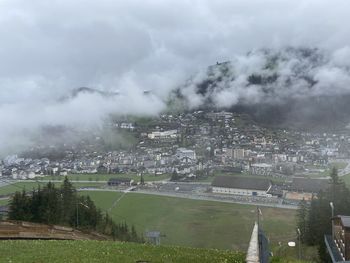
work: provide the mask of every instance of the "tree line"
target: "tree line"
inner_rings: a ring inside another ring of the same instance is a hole
[[[21,192],[16,192],[12,197],[9,203],[9,210],[8,219],[13,220],[19,220],[33,222],[37,223],[52,224],[68,226],[77,228],[81,230],[96,231],[106,235],[112,236],[115,240],[138,242],[144,242],[143,237],[138,235],[133,224],[130,228],[126,222],[116,223],[107,213],[103,213],[94,203],[89,196],[82,196],[78,195],[77,191],[66,176],[63,183],[59,188],[50,182],[42,188],[40,186],[36,189],[28,192],[24,190]]]
[[[297,226],[300,231],[300,236],[302,243],[312,246],[317,246],[319,257],[322,262],[331,262],[329,255],[327,253],[326,246],[324,242],[324,235],[326,234],[330,235],[332,231],[332,225],[331,218],[332,214],[330,204],[332,201],[334,209],[334,215],[350,215],[350,192],[343,181],[338,176],[337,168],[333,168],[330,175],[331,178],[329,183],[329,187],[325,190],[321,191],[308,202],[302,200],[299,204],[297,212]]]

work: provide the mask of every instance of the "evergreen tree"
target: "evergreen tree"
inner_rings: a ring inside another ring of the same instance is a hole
[[[30,209],[28,206],[29,204],[29,198],[27,198],[26,191],[24,190],[21,192],[16,192],[12,198],[10,202],[9,209],[9,214],[8,216],[10,220],[23,220],[30,221],[32,217]]]
[[[134,226],[135,225],[132,225],[131,230],[131,241],[136,242],[138,241],[138,238],[136,230]]]
[[[74,224],[75,211],[76,207],[76,202],[77,194],[75,189],[66,176],[60,190],[61,194],[62,201],[61,216],[61,223],[66,224]]]
[[[178,174],[176,170],[173,171],[173,172],[170,180],[172,181],[176,181],[180,179],[179,178]]]
[[[338,176],[337,169],[333,168],[330,175],[331,178],[327,189],[318,193],[317,198],[312,198],[311,202],[308,209],[305,209],[304,204],[299,204],[298,217],[298,226],[303,234],[303,242],[305,242],[309,245],[317,245],[319,256],[322,262],[329,262],[329,260],[324,242],[324,234],[331,234],[331,211],[330,202],[333,202],[335,215],[339,214],[350,215],[350,194],[349,190],[344,183]],[[305,211],[307,215],[305,223],[302,219],[305,216]],[[306,226],[305,232],[301,230],[304,226]]]
[[[301,202],[300,200],[299,206],[297,212],[297,226],[300,231],[300,237],[302,242],[306,242],[306,239],[308,235],[308,226],[307,222],[309,210],[309,207],[304,198]]]
[[[113,239],[125,241],[142,241],[143,239],[138,237],[134,227],[131,228],[131,232],[126,222],[117,225],[108,214],[104,214],[96,206],[89,196],[78,196],[76,190],[66,177],[63,184],[60,188],[57,188],[50,182],[43,188],[38,187],[38,189],[28,193],[24,190],[21,192],[16,192],[10,201],[8,218],[12,220],[20,220],[27,221],[50,224],[57,224],[68,225],[74,227],[78,219],[79,223],[78,228],[88,230],[96,230],[107,235],[112,235]]]
[[[143,174],[143,172],[141,172],[140,184],[143,185],[145,184]]]

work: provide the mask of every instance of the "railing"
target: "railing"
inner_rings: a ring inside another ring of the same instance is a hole
[[[259,228],[257,223],[255,223],[252,233],[248,249],[246,258],[246,262],[249,263],[260,263],[259,248]]]

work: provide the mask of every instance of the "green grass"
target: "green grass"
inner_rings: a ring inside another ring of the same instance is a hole
[[[146,231],[156,230],[160,231],[167,236],[161,240],[163,244],[196,247],[230,249],[238,249],[245,250],[248,244],[255,219],[255,212],[256,210],[254,206],[234,204],[211,201],[203,201],[133,193],[129,193],[125,195],[109,213],[117,222],[124,221],[134,225],[139,233],[143,233]],[[291,210],[270,208],[261,208],[263,215],[262,225],[271,242],[275,243],[287,237],[295,235],[295,211]],[[86,191],[80,193],[90,195],[97,205],[105,210],[109,208],[120,197],[120,193],[112,192],[90,192]]]
[[[48,183],[44,182],[18,182],[16,183],[0,187],[0,195],[6,195],[14,193],[17,191],[22,191],[24,188],[26,191],[30,191],[37,188],[38,186],[42,187],[46,185]],[[76,188],[87,187],[100,187],[105,185],[105,183],[85,182],[87,183],[73,183],[73,184]],[[54,185],[58,187],[62,184],[57,182]]]
[[[128,178],[132,179],[137,182],[141,181],[140,180],[140,176],[139,176],[135,173],[130,173],[126,174],[74,174],[68,175],[69,180],[80,181],[107,181],[112,178]],[[158,175],[156,176],[152,174],[145,174],[144,176],[144,180],[147,181],[158,181],[168,179],[170,178],[170,175],[166,174]],[[65,178],[62,176],[48,176],[40,178],[37,180],[62,180]]]
[[[350,174],[347,174],[342,177],[341,178],[350,189]]]
[[[344,169],[347,165],[347,163],[345,162],[331,162],[333,163],[329,163],[328,168],[325,169],[324,167],[314,166],[308,166],[306,167],[313,169],[311,168],[320,169],[318,168],[324,169],[324,171],[319,173],[311,174],[308,175],[308,177],[313,178],[321,177],[325,177],[329,176],[331,172],[334,167],[338,169],[339,170]]]
[[[8,204],[9,200],[10,199],[1,199],[0,202],[0,206],[6,206]]]
[[[14,193],[17,191],[22,191],[22,189],[25,189],[27,191],[29,191],[33,189],[38,187],[38,185],[42,186],[46,183],[39,183],[39,184],[35,182],[20,182],[16,183],[0,187],[0,195],[5,195]]]
[[[347,162],[333,162],[329,164],[331,165],[329,166],[337,168],[339,171],[339,169],[343,169],[347,166]]]
[[[198,263],[226,262],[237,263],[244,262],[244,254],[230,251],[210,249],[199,249],[180,247],[154,246],[141,244],[104,241],[20,241],[0,241],[0,262],[19,262],[23,263],[42,262],[70,262],[74,263],[83,262],[109,262],[134,263],[141,260],[154,263],[168,262],[169,263],[189,263],[187,262]]]
[[[104,211],[106,211],[113,205],[114,201],[118,199],[123,193],[119,192],[113,192],[93,191],[80,191],[79,193],[82,195],[89,195],[98,207]]]
[[[297,245],[294,247],[288,247],[287,242],[283,242],[280,246],[276,246],[272,247],[273,254],[275,259],[275,261],[273,260],[270,262],[299,262],[294,260],[299,257],[298,256],[299,250],[297,238],[291,238],[287,241],[292,241],[296,242]],[[301,253],[302,259],[306,262],[317,262],[318,260],[318,254],[317,247],[313,246],[310,246],[302,245],[301,249]],[[278,261],[277,261],[277,258],[282,260]]]

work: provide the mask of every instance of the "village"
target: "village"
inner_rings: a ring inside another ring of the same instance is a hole
[[[209,191],[213,194],[242,196],[249,201],[266,197],[273,203],[297,204],[297,201],[303,199],[310,200],[312,195],[327,187],[326,173],[330,162],[340,162],[343,166],[340,173],[346,173],[350,151],[350,135],[346,131],[334,133],[313,133],[282,129],[261,127],[244,115],[221,111],[196,111],[191,113],[163,114],[156,118],[130,121],[125,117],[107,123],[108,128],[117,134],[127,134],[135,139],[128,149],[108,151],[96,150],[102,138],[96,135],[94,143],[79,147],[71,145],[65,147],[59,158],[52,159],[48,156],[37,159],[19,155],[6,156],[0,163],[0,174],[2,179],[13,180],[34,179],[50,175],[61,176],[72,174],[90,174],[97,178],[99,174],[112,174],[121,175],[136,174],[142,178],[142,174],[153,175],[155,181],[165,175],[169,175],[167,182],[190,183],[204,183],[199,192],[204,193]],[[143,185],[140,190],[155,190],[164,192],[163,186]],[[170,187],[167,192],[180,192],[178,187]],[[112,185],[125,184],[125,180],[116,180]],[[141,178],[138,182],[127,180],[128,183],[140,184]],[[188,194],[193,194],[194,190],[190,187]],[[37,147],[34,151],[40,151],[44,148]],[[55,145],[46,146],[55,149]]]

